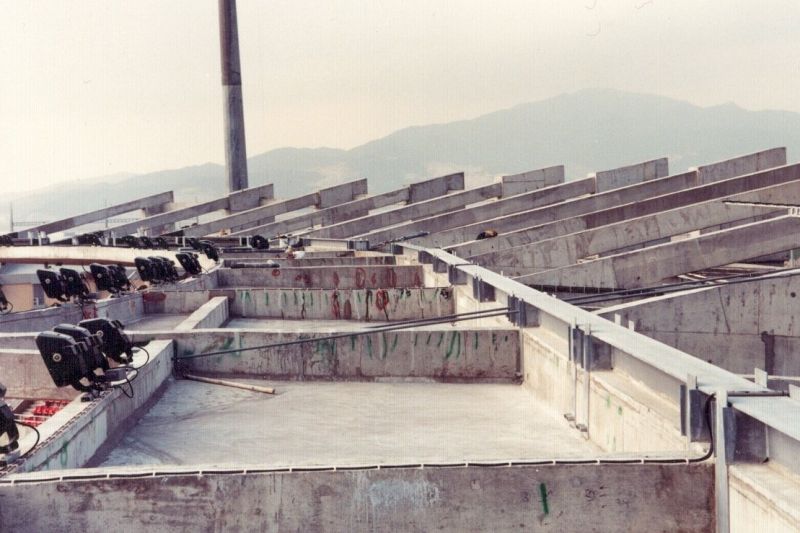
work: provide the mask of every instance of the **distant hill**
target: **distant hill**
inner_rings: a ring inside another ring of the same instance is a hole
[[[354,178],[369,178],[370,192],[383,192],[423,178],[464,169],[469,184],[481,183],[495,176],[564,163],[569,178],[582,177],[589,172],[668,155],[672,173],[697,165],[774,146],[788,146],[790,161],[800,150],[800,114],[786,111],[748,111],[731,104],[704,108],[669,98],[610,90],[584,90],[487,114],[474,119],[442,124],[410,127],[349,150],[330,149],[280,148],[249,158],[250,185],[274,182],[277,196],[289,197]],[[50,220],[153,193],[173,189],[179,201],[201,200],[224,194],[223,167],[214,163],[128,177],[117,175],[106,180],[85,180],[39,191],[13,199],[16,219]]]

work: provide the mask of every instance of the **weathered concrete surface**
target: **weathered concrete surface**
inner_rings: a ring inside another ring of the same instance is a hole
[[[213,328],[221,326],[227,321],[229,314],[229,307],[228,298],[223,296],[212,297],[198,308],[175,328],[176,331],[184,331],[205,328]]]
[[[563,165],[559,165],[525,172],[512,175],[502,176],[501,181],[503,188],[502,196],[506,197],[524,193],[533,190],[556,185],[565,182],[565,171]]]
[[[605,465],[544,466],[481,468],[420,468],[294,473],[254,473],[243,475],[171,475],[134,479],[99,479],[52,482],[36,485],[0,486],[0,504],[3,508],[0,527],[9,531],[68,531],[105,532],[124,517],[125,527],[140,531],[186,530],[199,531],[427,531],[435,528],[444,531],[666,531],[705,532],[714,530],[712,469],[705,465]]]
[[[427,217],[420,220],[410,221],[394,221],[398,226],[376,230],[377,225],[365,226],[357,236],[368,239],[372,243],[378,243],[422,231],[429,231],[433,236],[417,238],[413,242],[427,241],[445,230],[480,221],[531,209],[542,206],[548,206],[594,192],[594,179],[583,179],[532,191],[474,207],[456,211],[448,210],[439,210],[429,213]],[[474,239],[482,230],[495,229],[491,224],[481,226],[468,240]]]
[[[339,339],[321,340],[266,349],[237,352],[233,354],[188,359],[181,362],[188,370],[221,374],[247,375],[273,379],[372,380],[383,378],[428,378],[446,381],[516,381],[519,364],[519,335],[517,330],[462,329],[445,326],[431,326],[423,328],[347,336]],[[223,330],[201,330],[188,336],[175,336],[178,356],[182,357],[221,350],[238,349],[331,335],[326,333],[301,334],[260,330]]]
[[[275,216],[314,206],[323,208],[343,202],[353,200],[359,195],[367,193],[367,179],[362,179],[339,185],[313,193],[291,199],[275,201],[268,204],[256,207],[221,218],[182,229],[183,235],[188,236],[200,237],[224,230],[258,225],[266,221],[273,221]]]
[[[403,223],[409,221],[459,209],[471,204],[498,197],[502,194],[501,184],[497,183],[490,185],[458,192],[439,198],[420,202],[331,225],[308,232],[307,236],[312,237],[341,239],[365,233],[372,229]]]
[[[701,166],[697,168],[699,176],[699,183],[704,184],[729,178],[735,176],[753,173],[770,168],[786,165],[787,161],[785,147],[778,147],[722,161]]]
[[[800,164],[783,167],[700,186],[694,186],[691,179],[682,186],[675,186],[675,190],[656,194],[651,197],[634,198],[622,193],[615,202],[607,202],[608,198],[600,203],[612,203],[611,207],[603,207],[594,203],[597,199],[642,187],[647,187],[673,178],[664,178],[555,206],[550,208],[531,211],[524,227],[494,238],[481,241],[467,242],[475,238],[469,233],[463,233],[465,241],[457,241],[447,247],[462,257],[469,257],[570,233],[576,232],[684,206],[720,199],[743,201],[779,199],[781,194],[796,194],[797,184],[789,184],[800,180]],[[785,184],[786,188],[776,187]]]
[[[139,292],[116,298],[109,298],[90,303],[84,304],[83,308],[76,304],[66,304],[59,307],[52,307],[0,316],[0,332],[36,332],[48,330],[61,323],[67,323],[74,324],[86,318],[92,318],[99,317],[119,320],[125,324],[139,319],[144,314],[142,296]]]
[[[95,222],[101,221],[105,219],[140,209],[159,208],[165,204],[173,202],[173,192],[169,191],[126,202],[87,213],[82,214],[28,228],[24,231],[52,233],[58,232]]]
[[[34,349],[13,349],[3,347],[0,351],[0,375],[3,383],[7,389],[8,398],[55,399],[71,399],[77,396],[78,392],[71,388],[56,388],[38,350]]]
[[[108,236],[112,234],[119,237],[136,232],[142,227],[146,233],[148,229],[162,227],[166,225],[192,219],[201,215],[225,209],[234,211],[253,208],[263,200],[269,200],[273,198],[273,184],[268,184],[235,192],[221,198],[151,216],[134,222],[117,225],[107,229],[104,233]]]
[[[660,296],[609,307],[601,311],[599,315],[614,321],[614,315],[619,315],[624,323],[633,321],[637,331],[735,373],[751,374],[754,368],[760,368],[773,375],[800,376],[800,359],[796,356],[800,348],[800,325],[796,324],[794,318],[800,292],[800,273],[791,276],[779,275],[736,284],[724,284]]]
[[[631,185],[645,181],[661,178],[669,175],[668,166],[668,159],[665,157],[613,169],[596,172],[594,175],[597,181],[597,192],[602,192]]]
[[[469,258],[474,262],[510,276],[518,276],[575,264],[580,260],[635,246],[644,246],[655,243],[696,230],[713,230],[756,221],[766,218],[778,216],[787,212],[787,208],[730,204],[714,201],[684,208],[680,208],[580,232],[543,240],[532,244],[515,247]],[[795,189],[800,200],[800,181]]]
[[[692,199],[684,194],[668,195],[561,220],[514,232],[507,233],[496,238],[483,241],[473,241],[451,247],[451,251],[463,257],[468,257],[489,266],[493,260],[500,266],[510,260],[502,255],[504,251],[524,250],[527,245],[532,244],[538,246],[545,241],[557,242],[556,237],[569,238],[591,233],[597,229],[628,221],[632,222],[650,220],[656,223],[671,219],[677,214],[686,214],[686,220],[681,219],[679,225],[688,224],[701,213],[707,213],[708,220],[723,220],[727,211],[720,208],[726,202],[759,202],[770,204],[800,203],[800,179],[776,185],[761,188],[703,202],[684,204]],[[711,227],[701,222],[706,219],[701,218],[696,227]],[[771,207],[765,206],[759,209],[766,213]],[[480,252],[487,249],[495,251]]]
[[[148,310],[154,313],[183,313],[196,309],[214,295],[227,296],[231,315],[237,317],[252,317],[317,320],[373,320],[386,321],[416,319],[452,315],[455,311],[451,289],[446,287],[434,288],[409,288],[387,289],[379,298],[373,289],[222,289],[215,291],[165,292],[165,297]]]
[[[152,255],[154,251],[130,248],[117,247],[73,246],[49,246],[26,246],[4,247],[0,248],[0,262],[5,263],[41,264],[88,265],[92,263],[109,264],[117,264],[125,266],[135,266],[135,257],[145,255]],[[177,251],[173,250],[157,250],[156,254],[174,260],[180,273],[182,270],[175,258]],[[204,269],[210,269],[215,264],[204,255],[200,255],[199,260]]]
[[[228,254],[225,254],[222,261],[222,265],[230,268],[232,263],[244,264],[253,263],[263,263],[269,260],[273,260],[283,267],[339,266],[393,265],[397,264],[396,256],[391,255],[384,255],[361,257],[315,257],[296,259],[289,259],[282,256],[285,254],[255,254],[263,257],[251,258],[244,254],[239,254],[241,258],[231,259],[227,259]]]
[[[453,174],[416,183],[404,188],[385,193],[338,204],[329,208],[321,209],[286,219],[233,232],[232,235],[240,235],[259,234],[267,236],[280,235],[309,229],[315,226],[322,226],[340,223],[355,218],[367,216],[370,211],[386,207],[403,202],[414,203],[442,196],[454,190],[464,190],[464,179],[463,174]]]
[[[796,231],[800,230],[800,218],[793,216],[784,216],[773,219],[748,224],[695,237],[589,261],[576,265],[559,268],[514,278],[523,284],[571,287],[632,288],[652,285],[681,274],[729,264],[792,249],[797,247]]]
[[[750,465],[742,464],[729,466],[730,500],[730,525],[732,533],[747,533],[755,531],[776,532],[788,532],[800,530],[800,478],[771,463],[767,465]]]
[[[218,274],[220,287],[256,287],[279,288],[370,289],[409,288],[422,286],[422,267],[418,265],[396,265],[393,266],[331,267],[287,268],[263,269],[264,268],[220,269]]]

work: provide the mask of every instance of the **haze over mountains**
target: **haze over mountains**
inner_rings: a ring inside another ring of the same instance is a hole
[[[800,153],[800,114],[786,111],[748,111],[731,104],[704,108],[669,98],[607,90],[585,90],[494,112],[472,119],[452,123],[410,127],[349,150],[322,148],[282,148],[249,157],[250,186],[273,182],[277,197],[289,197],[352,179],[367,177],[372,194],[401,187],[412,181],[462,170],[467,173],[468,186],[488,181],[494,177],[564,163],[568,178],[584,177],[587,173],[668,155],[671,174],[696,165],[774,146],[787,146],[790,162]],[[47,221],[163,191],[174,190],[178,201],[204,200],[224,194],[223,166],[211,162],[201,165],[140,175],[123,174],[60,185],[13,198],[15,220]]]

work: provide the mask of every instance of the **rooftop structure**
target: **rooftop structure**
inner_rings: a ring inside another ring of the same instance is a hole
[[[38,429],[20,428],[20,458],[9,457],[0,474],[0,531],[135,529],[139,530],[466,531],[552,530],[641,531],[794,531],[800,529],[800,414],[798,338],[793,317],[800,287],[795,255],[800,197],[800,164],[787,164],[786,149],[777,148],[671,174],[665,157],[565,181],[564,167],[535,170],[466,190],[463,173],[439,177],[373,196],[362,179],[288,199],[276,199],[271,185],[249,188],[197,206],[173,206],[169,192],[9,235],[0,257],[5,265],[121,264],[134,289],[110,297],[96,276],[83,276],[95,296],[0,316],[0,378],[17,419]],[[133,356],[135,379],[83,401],[87,393],[55,385],[36,340],[42,332],[93,317],[120,320],[131,343],[148,343]],[[194,246],[203,271],[168,281],[149,278],[136,258],[174,258]],[[81,235],[80,225],[143,209],[138,221]],[[0,283],[37,285],[17,266],[0,272]]]

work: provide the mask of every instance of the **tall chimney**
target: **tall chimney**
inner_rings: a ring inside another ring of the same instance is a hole
[[[247,164],[241,81],[241,75],[236,8],[236,0],[219,0],[219,7],[221,66],[224,106],[226,173],[228,185],[228,191],[232,192],[248,188]]]

